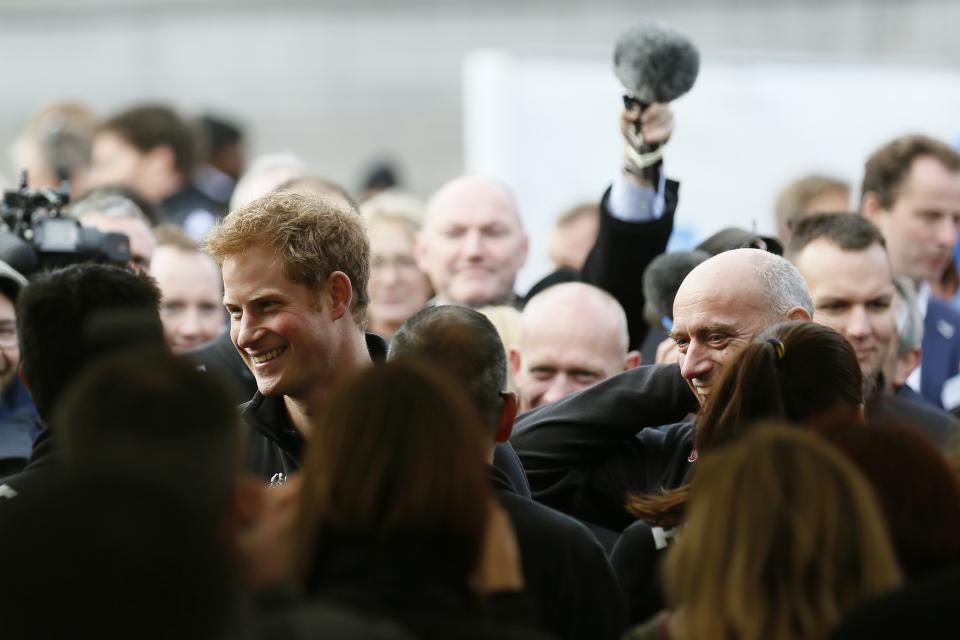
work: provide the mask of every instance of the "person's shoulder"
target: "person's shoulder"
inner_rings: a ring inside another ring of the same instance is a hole
[[[567,548],[573,546],[603,553],[602,547],[596,537],[584,524],[572,517],[540,503],[505,491],[497,491],[498,499],[514,525],[519,541],[537,545],[540,550],[562,547]]]

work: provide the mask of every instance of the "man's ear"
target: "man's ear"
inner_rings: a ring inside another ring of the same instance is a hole
[[[419,270],[426,274],[429,280],[428,262],[427,262],[428,252],[425,239],[425,231],[421,229],[416,235],[414,239],[413,252],[414,259]]]
[[[495,442],[507,442],[512,434],[515,419],[518,412],[518,399],[516,394],[512,392],[502,392],[501,395],[503,402],[499,425],[495,437]]]
[[[642,357],[639,351],[635,350],[628,352],[624,360],[624,364],[623,371],[627,371],[640,365],[642,361]]]
[[[515,347],[510,347],[508,351],[508,357],[512,374],[515,380],[520,373],[522,365],[520,351]]]
[[[352,285],[348,276],[341,271],[334,271],[328,278],[325,287],[326,296],[330,306],[331,316],[335,321],[349,313],[352,300]]]
[[[788,311],[785,317],[785,320],[798,320],[811,321],[812,318],[809,312],[805,309],[799,306],[795,306]]]
[[[914,348],[902,357],[898,357],[896,363],[893,382],[895,387],[898,388],[906,384],[907,379],[920,364],[922,354],[920,348]]]
[[[876,224],[879,216],[886,211],[881,205],[880,200],[875,192],[869,191],[864,193],[861,199],[861,205],[860,210],[861,214],[870,221]]]

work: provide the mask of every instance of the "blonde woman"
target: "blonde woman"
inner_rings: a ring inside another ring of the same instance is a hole
[[[785,427],[763,426],[738,443],[715,452],[700,462],[693,481],[686,523],[664,564],[664,584],[671,610],[626,634],[629,640],[653,638],[764,640],[812,640],[825,638],[846,612],[866,598],[897,586],[902,581],[881,510],[867,481],[844,456],[813,434]]]
[[[369,285],[370,303],[367,311],[370,331],[389,338],[406,319],[425,305],[434,294],[426,275],[417,266],[413,252],[415,238],[421,227],[423,204],[413,196],[388,191],[377,195],[361,204],[360,210],[367,225],[371,248],[371,271]]]

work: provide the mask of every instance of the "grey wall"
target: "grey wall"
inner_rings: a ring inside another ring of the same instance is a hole
[[[424,195],[462,168],[460,68],[464,53],[481,47],[596,59],[607,57],[617,33],[641,16],[668,22],[695,38],[705,54],[738,50],[759,56],[792,54],[849,60],[899,60],[955,66],[960,62],[960,40],[954,36],[960,20],[960,3],[949,1],[673,1],[476,1],[454,0],[318,2],[213,0],[197,1],[0,0],[0,66],[5,84],[0,105],[0,143],[10,141],[32,111],[48,101],[68,97],[81,100],[106,113],[145,98],[170,100],[185,110],[215,109],[248,124],[254,152],[288,149],[304,154],[315,170],[354,186],[366,161],[384,152],[402,161],[410,187]],[[576,99],[558,87],[558,100]]]

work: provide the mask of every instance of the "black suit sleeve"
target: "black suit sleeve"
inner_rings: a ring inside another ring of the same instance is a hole
[[[608,379],[594,386],[520,416],[511,441],[523,464],[535,499],[576,517],[619,531],[630,522],[622,508],[623,491],[644,490],[655,485],[675,459],[683,437],[689,437],[689,429],[669,429],[661,432],[646,428],[678,422],[697,409],[697,400],[681,376],[677,365],[656,365],[638,367]],[[638,433],[645,430],[645,438],[636,438]]]
[[[612,216],[609,209],[610,188],[606,191],[601,201],[598,237],[586,261],[581,274],[582,281],[599,287],[607,291],[617,299],[624,308],[627,317],[630,349],[640,349],[649,327],[643,315],[645,300],[642,284],[643,274],[653,259],[664,252],[673,229],[674,216],[678,201],[679,182],[667,180],[665,184],[664,201],[665,207],[661,218],[646,222],[630,222],[621,220]]]

